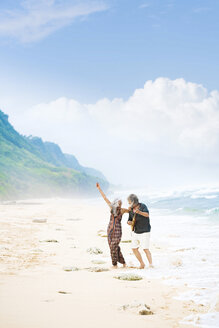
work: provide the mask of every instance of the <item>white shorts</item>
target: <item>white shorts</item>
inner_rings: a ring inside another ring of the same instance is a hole
[[[136,248],[142,247],[142,249],[149,249],[150,241],[150,232],[146,232],[138,234],[134,232],[132,232],[132,242],[131,247],[135,249]]]

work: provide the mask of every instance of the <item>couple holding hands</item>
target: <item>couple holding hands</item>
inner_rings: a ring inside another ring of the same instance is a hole
[[[150,230],[151,230],[148,207],[143,203],[139,203],[138,197],[134,194],[130,194],[127,199],[130,207],[128,209],[122,208],[122,202],[120,199],[116,199],[111,203],[100,187],[99,183],[97,183],[96,186],[103,198],[110,207],[110,221],[108,225],[107,232],[108,241],[109,245],[113,268],[117,268],[117,263],[123,264],[123,267],[126,267],[126,263],[122,253],[119,245],[121,240],[122,234],[122,228],[121,223],[122,217],[124,213],[128,213],[129,217],[127,223],[131,226],[132,230],[132,249],[134,254],[138,260],[140,264],[139,269],[145,269],[145,264],[139,251],[139,247],[142,247],[145,254],[148,260],[150,267],[153,267],[151,254],[149,249],[150,237]]]

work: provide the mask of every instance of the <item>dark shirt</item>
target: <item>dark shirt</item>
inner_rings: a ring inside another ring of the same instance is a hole
[[[150,220],[149,217],[145,217],[139,214],[136,214],[136,221],[134,229],[134,232],[138,234],[146,232],[150,232],[151,228],[150,224]],[[139,203],[140,207],[139,206],[139,211],[149,213],[149,211],[146,205],[142,203]],[[132,221],[134,214],[134,212],[132,211],[130,211],[128,221]]]

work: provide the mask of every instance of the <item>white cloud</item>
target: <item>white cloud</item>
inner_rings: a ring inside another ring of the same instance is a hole
[[[80,1],[80,3],[69,1],[64,1],[60,2],[56,0],[25,0],[20,2],[20,8],[15,10],[7,10],[0,12],[0,35],[6,37],[12,37],[24,43],[32,42],[40,40],[46,37],[57,30],[72,23],[77,17],[84,17],[96,12],[107,10],[107,5],[102,1],[94,1],[90,0],[86,1]]]
[[[38,104],[23,115],[14,119],[15,125],[23,132],[40,136],[47,140],[55,141],[61,145],[64,150],[77,155],[83,162],[103,170],[111,180],[122,181],[126,180],[130,170],[134,167],[138,168],[136,175],[147,176],[149,171],[153,171],[156,176],[162,175],[164,180],[163,168],[171,173],[173,168],[170,162],[180,168],[183,161],[191,161],[201,165],[219,165],[218,151],[219,145],[219,91],[208,92],[202,85],[187,82],[183,79],[171,80],[167,78],[159,78],[154,81],[147,81],[142,89],[137,89],[128,100],[118,99],[101,99],[93,104],[82,104],[73,99],[61,98],[49,103]]]

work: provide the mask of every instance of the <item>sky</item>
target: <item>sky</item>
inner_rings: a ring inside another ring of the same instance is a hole
[[[219,59],[219,1],[215,0],[162,0],[145,1],[121,0],[82,1],[68,0],[2,0],[0,4],[0,108],[9,115],[10,121],[19,132],[26,135],[36,135],[59,144],[64,152],[74,154],[82,164],[100,169],[112,184],[128,186],[142,186],[146,188],[165,188],[180,185],[215,184],[219,179]]]

